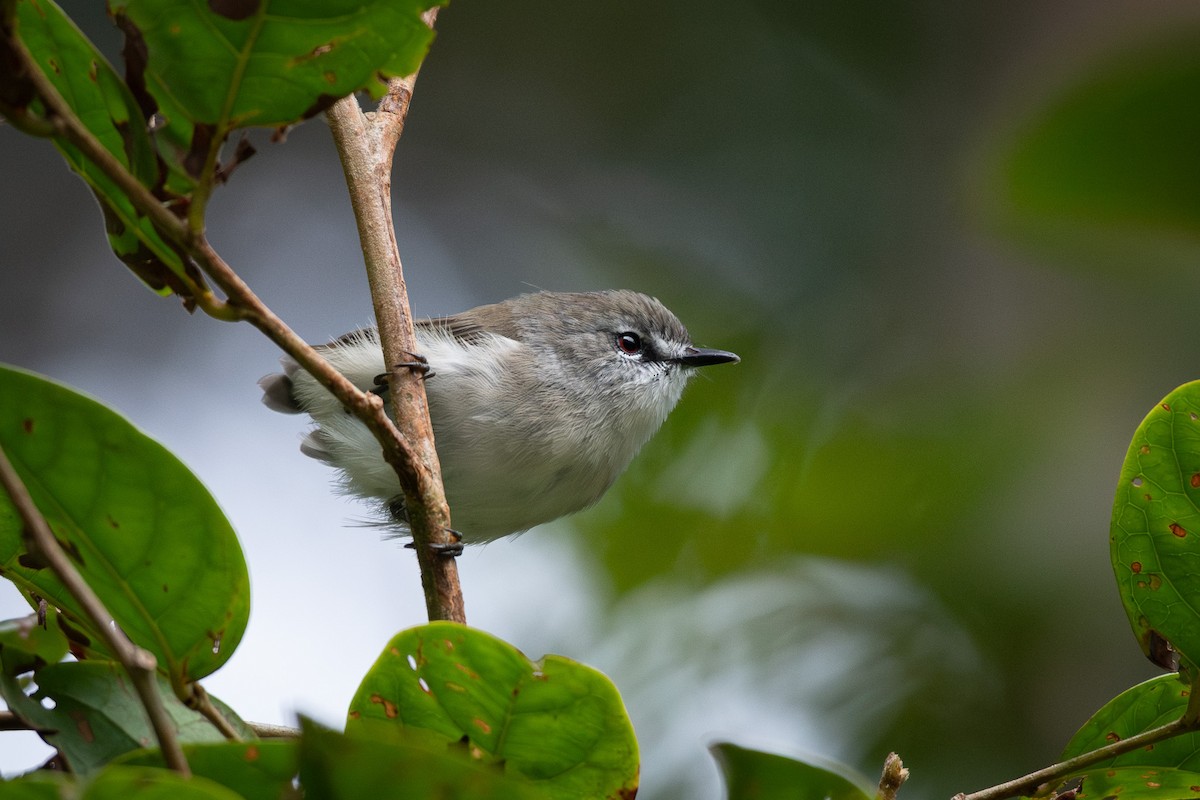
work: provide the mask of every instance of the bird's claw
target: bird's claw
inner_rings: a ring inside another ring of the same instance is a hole
[[[463,537],[461,533],[451,528],[444,529],[450,536],[451,540],[448,542],[432,542],[428,544],[429,550],[437,556],[444,558],[455,558],[462,555],[465,546],[463,542]],[[415,542],[410,541],[403,546],[409,549],[416,549]]]
[[[435,376],[425,356],[407,351],[402,351],[411,359],[395,364],[393,369],[406,368],[418,374],[424,381]],[[373,378],[373,386],[369,391],[380,396],[384,395],[389,387],[390,373],[380,373]]]
[[[424,379],[428,379],[435,376],[425,356],[407,351],[402,351],[411,359],[394,365],[394,369],[402,368],[407,368],[417,373]]]

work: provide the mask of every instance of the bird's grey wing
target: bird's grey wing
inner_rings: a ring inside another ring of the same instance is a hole
[[[458,314],[421,320],[415,324],[419,335],[422,331],[450,336],[466,344],[478,344],[487,337],[497,335],[520,341],[522,337],[511,310],[505,304],[492,304],[478,307]]]
[[[475,345],[494,335],[517,339],[521,338],[511,311],[501,303],[478,307],[459,314],[419,320],[415,324],[417,336],[434,334],[449,335],[465,344]],[[281,359],[283,372],[266,376],[258,382],[263,391],[263,403],[276,412],[295,414],[306,410],[296,397],[294,378],[300,367],[292,358],[286,356]],[[347,333],[326,344],[314,346],[319,351],[326,351],[331,360],[338,362],[334,350],[366,340],[377,341],[378,335],[375,328],[367,327]],[[373,390],[381,394],[386,391],[386,384]]]

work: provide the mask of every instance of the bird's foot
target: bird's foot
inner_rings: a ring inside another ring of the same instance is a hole
[[[428,546],[429,550],[437,556],[444,558],[454,558],[462,555],[465,546],[463,540],[462,533],[450,528],[443,529],[450,535],[451,539],[449,542],[431,542]],[[415,542],[410,541],[404,545],[409,549],[416,549]]]

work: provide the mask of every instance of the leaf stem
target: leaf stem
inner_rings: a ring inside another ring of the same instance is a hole
[[[192,682],[190,686],[192,693],[188,700],[187,705],[201,714],[228,740],[235,741],[240,741],[242,737],[229,721],[216,707],[212,702],[206,690],[197,682]]]
[[[465,622],[465,610],[455,561],[438,552],[438,546],[453,544],[449,509],[446,502],[422,376],[405,365],[418,351],[395,233],[391,204],[391,174],[395,147],[404,127],[416,74],[389,81],[389,91],[374,113],[364,114],[353,95],[340,99],[326,113],[342,163],[357,224],[387,370],[395,424],[415,451],[414,475],[400,475],[414,545],[421,573],[429,619]],[[436,7],[425,13],[426,22],[432,27],[437,15]]]
[[[192,774],[177,739],[175,728],[166,711],[158,690],[156,658],[153,654],[134,644],[113,624],[113,617],[77,570],[59,543],[3,449],[0,446],[0,482],[22,519],[28,548],[42,558],[72,596],[77,600],[96,633],[115,656],[130,678],[145,710],[168,767],[186,776]]]
[[[1186,717],[1140,733],[1036,771],[1019,778],[972,793],[960,793],[953,796],[952,800],[1001,800],[1005,798],[1030,794],[1043,784],[1060,779],[1080,770],[1123,754],[1196,729],[1200,726],[1194,721],[1189,722]]]

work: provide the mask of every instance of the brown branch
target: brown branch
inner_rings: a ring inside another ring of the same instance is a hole
[[[395,146],[403,130],[416,74],[389,82],[389,91],[374,113],[364,114],[353,95],[339,100],[326,113],[341,158],[357,223],[386,364],[395,423],[414,451],[412,475],[398,470],[421,573],[429,618],[466,622],[456,563],[435,548],[454,542],[422,376],[404,365],[419,353],[397,245],[391,206],[391,174]],[[437,8],[425,13],[426,22],[432,27]]]
[[[182,276],[200,308],[213,317],[226,320],[244,320],[254,325],[338,398],[341,403],[365,423],[380,442],[385,460],[396,470],[409,504],[413,532],[431,619],[465,620],[455,562],[437,555],[429,545],[450,542],[449,517],[421,381],[409,369],[393,368],[391,387],[398,419],[402,420],[404,434],[387,415],[380,397],[357,389],[269,309],[213,249],[204,236],[202,221],[191,218],[191,225],[175,216],[93,136],[43,73],[22,43],[17,46],[57,134],[74,145],[124,192],[136,209],[147,216],[162,234],[180,246],[228,298],[222,303],[208,288]],[[390,216],[390,174],[392,154],[403,125],[415,75],[392,82],[390,94],[368,121],[351,98],[340,103],[352,105],[360,123],[357,135],[365,145],[364,131],[371,134],[381,158],[347,169],[359,188],[353,188],[360,227],[387,364],[399,364],[417,349]],[[433,8],[424,18],[431,27],[437,11]]]
[[[189,685],[192,693],[187,703],[188,707],[196,711],[206,718],[227,740],[240,741],[242,737],[225,716],[216,708],[207,692],[199,683],[194,682]]]
[[[952,800],[1002,800],[1006,798],[1031,794],[1043,784],[1063,778],[1085,768],[1172,737],[1198,729],[1196,722],[1189,722],[1185,717],[1112,743],[1013,780],[969,794],[961,793],[953,796]]]
[[[287,726],[265,723],[246,722],[247,724],[259,738],[266,739],[298,739],[301,733],[299,729]]]
[[[244,320],[255,326],[335,395],[341,403],[364,422],[381,443],[386,461],[400,472],[415,475],[416,456],[385,412],[383,403],[376,395],[360,391],[269,309],[208,243],[202,230],[193,230],[166,207],[101,144],[83,124],[51,82],[47,79],[22,43],[18,42],[19,51],[28,69],[30,79],[47,109],[47,121],[54,125],[57,134],[74,145],[124,192],[136,209],[148,217],[163,235],[180,246],[225,294],[228,301],[220,301],[206,286],[190,285],[200,308],[213,317],[229,321]]]
[[[67,590],[79,604],[82,612],[91,623],[94,632],[114,655],[129,676],[144,708],[168,767],[186,776],[192,774],[178,742],[174,725],[166,711],[158,691],[157,662],[154,655],[131,642],[113,623],[113,617],[73,565],[61,546],[1,446],[0,448],[0,482],[22,520],[28,549],[42,558]]]

